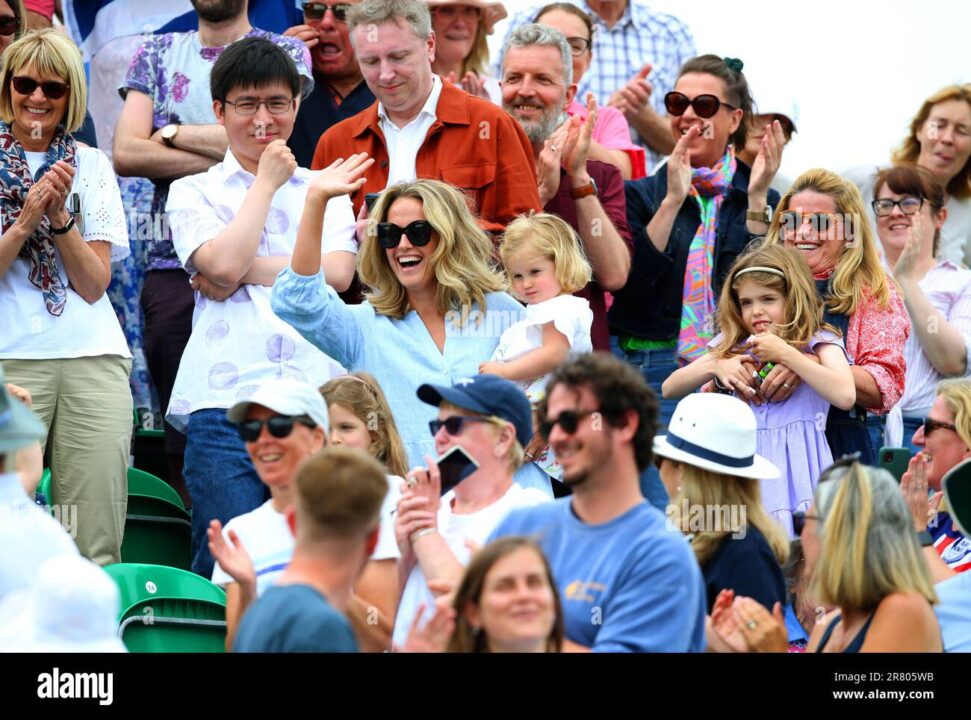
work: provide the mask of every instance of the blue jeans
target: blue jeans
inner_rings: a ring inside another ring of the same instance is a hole
[[[209,551],[206,532],[212,519],[218,519],[224,525],[231,519],[256,509],[269,498],[269,492],[258,476],[235,426],[226,419],[226,409],[204,409],[190,414],[186,434],[187,438],[183,473],[188,491],[192,499],[192,571],[204,577],[211,579],[214,563]]]
[[[664,434],[672,417],[678,401],[662,399],[661,386],[671,373],[678,368],[675,349],[626,351],[620,347],[616,336],[610,336],[611,352],[618,358],[640,370],[644,378],[657,395],[660,403],[657,433]],[[649,502],[663,512],[667,506],[669,499],[656,468],[652,464],[640,474],[641,492]]]
[[[923,423],[923,418],[903,416],[903,436],[901,446],[910,449],[912,455],[923,449],[913,444],[912,439],[917,430]],[[867,419],[867,424],[874,450],[878,452],[880,448],[887,444],[883,441],[883,437],[885,426],[885,416],[875,416],[871,414]]]

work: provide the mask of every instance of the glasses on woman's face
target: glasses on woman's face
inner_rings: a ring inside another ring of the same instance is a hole
[[[699,118],[706,119],[713,117],[722,106],[734,110],[738,108],[710,94],[703,94],[691,99],[679,92],[673,91],[666,94],[664,100],[667,111],[673,116],[682,116],[687,110],[689,106],[693,108],[695,113]]]
[[[19,28],[20,22],[14,15],[7,15],[0,17],[0,36],[10,36],[15,34]]]
[[[244,442],[256,442],[260,436],[263,426],[266,425],[267,429],[272,437],[279,439],[287,438],[291,434],[296,423],[302,424],[312,429],[316,427],[316,423],[307,416],[296,416],[274,415],[264,420],[254,419],[244,421],[238,424],[238,430]]]
[[[323,20],[328,9],[332,10],[336,22],[344,23],[348,12],[351,8],[351,5],[346,3],[332,4],[314,3],[302,3],[305,20],[314,22],[318,22]]]
[[[947,429],[956,432],[957,428],[956,425],[935,420],[927,416],[923,421],[922,426],[924,430],[924,435],[925,439],[936,430],[941,429]]]
[[[573,56],[579,56],[585,53],[591,47],[591,42],[589,39],[581,37],[568,37],[567,42],[570,47]]]
[[[453,416],[442,420],[436,419],[429,422],[429,428],[433,437],[437,435],[440,429],[444,427],[448,435],[452,436],[456,436],[460,435],[465,423],[470,422],[490,422],[488,418],[472,416]]]
[[[51,100],[57,100],[63,97],[67,92],[70,86],[68,84],[56,81],[45,81],[41,82],[27,76],[14,76],[12,79],[12,85],[15,91],[20,94],[26,96],[32,95],[37,88],[40,87],[45,97]]]
[[[834,215],[827,213],[804,213],[797,211],[785,211],[780,216],[780,232],[784,237],[790,233],[794,233],[803,227],[806,222],[809,222],[811,228],[818,234],[823,234],[828,232],[834,221]]]
[[[237,114],[241,116],[251,116],[256,114],[261,105],[265,105],[268,112],[272,115],[281,115],[286,113],[294,104],[296,98],[272,98],[265,101],[258,101],[253,99],[249,99],[233,102],[235,101],[223,100],[225,104],[233,106]]]
[[[923,198],[908,196],[899,200],[883,199],[874,200],[871,204],[875,214],[880,217],[889,216],[892,212],[894,207],[898,207],[903,214],[908,215],[912,215],[918,212],[921,208],[924,202]]]
[[[406,235],[413,246],[420,247],[429,243],[432,237],[433,228],[430,222],[417,220],[412,222],[403,228],[395,224],[386,222],[377,224],[377,235],[380,246],[385,249],[393,249],[399,245],[402,235]]]

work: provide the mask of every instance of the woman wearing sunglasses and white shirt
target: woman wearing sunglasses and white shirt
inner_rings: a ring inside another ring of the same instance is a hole
[[[492,242],[478,226],[461,192],[437,180],[419,180],[394,184],[382,193],[372,209],[367,233],[359,253],[359,276],[369,291],[363,304],[348,306],[325,284],[319,262],[313,263],[313,248],[297,243],[290,266],[280,274],[273,288],[272,308],[309,341],[349,369],[371,372],[384,388],[402,436],[410,467],[425,465],[425,456],[433,454],[434,444],[426,429],[435,416],[434,408],[419,401],[414,389],[423,384],[458,384],[478,374],[479,364],[490,358],[504,330],[524,316],[523,307],[504,291],[505,279],[491,264]],[[347,183],[335,186],[321,200],[321,214],[329,198],[358,190],[364,154],[345,160]],[[534,485],[519,475],[517,482]]]
[[[678,367],[703,355],[715,329],[711,318],[723,278],[732,264],[756,234],[764,234],[768,227],[768,207],[777,205],[778,195],[768,187],[779,166],[785,138],[777,121],[765,135],[753,169],[736,159],[735,150],[744,146],[753,105],[740,60],[706,55],[685,62],[673,91],[664,97],[676,146],[668,161],[666,172],[627,184],[628,221],[634,237],[635,251],[628,283],[616,296],[608,317],[616,341],[615,354],[639,368],[660,397],[660,384]],[[660,430],[667,425],[676,402],[661,400]],[[789,372],[779,367],[772,375]]]

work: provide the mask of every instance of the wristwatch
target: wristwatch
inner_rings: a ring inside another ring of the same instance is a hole
[[[918,541],[922,547],[928,547],[933,546],[934,542],[932,537],[929,532],[925,529],[916,533]]]
[[[167,124],[161,128],[160,136],[165,145],[171,148],[176,148],[174,141],[179,129],[179,125],[175,124]]]
[[[597,196],[598,190],[595,181],[591,178],[589,183],[586,185],[571,189],[570,194],[571,198],[578,199],[589,196]]]
[[[771,221],[772,216],[771,213],[771,209],[767,204],[762,211],[747,210],[746,215],[746,219],[752,221],[765,223],[767,226]]]

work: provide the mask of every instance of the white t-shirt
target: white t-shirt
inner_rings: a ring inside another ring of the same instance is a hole
[[[499,344],[493,354],[492,360],[500,362],[510,362],[542,346],[542,329],[545,324],[552,322],[555,328],[567,338],[570,344],[570,355],[576,355],[592,352],[591,330],[593,319],[593,313],[587,300],[573,295],[562,295],[536,304],[527,305],[525,318],[515,323],[502,333]],[[534,403],[543,398],[549,375],[532,380],[518,383]]]
[[[460,564],[467,565],[471,556],[465,540],[482,544],[511,510],[550,501],[548,497],[538,490],[525,488],[514,483],[503,497],[491,505],[477,512],[468,514],[452,514],[451,502],[454,498],[454,490],[444,495],[438,512],[438,530]],[[416,564],[409,576],[400,599],[394,627],[393,642],[399,646],[404,644],[418,608],[423,602],[426,606],[425,621],[434,613],[434,597],[428,588],[420,565]]]
[[[224,302],[209,301],[197,291],[192,333],[181,360],[166,418],[182,432],[191,413],[205,408],[227,408],[251,395],[262,382],[276,377],[289,377],[318,386],[346,372],[342,366],[314,346],[272,311],[270,303],[272,287],[246,283]],[[223,162],[202,173],[179,179],[171,185],[166,207],[171,226],[174,247],[187,272],[194,273],[191,255],[231,222],[256,178],[242,168],[229,149]],[[316,173],[299,167],[291,179],[278,190],[272,200],[257,255],[261,257],[292,255],[309,182]],[[330,200],[325,214],[321,242],[322,253],[340,251],[356,253],[354,237],[355,222],[349,197],[344,196]]]
[[[18,256],[0,278],[0,359],[60,359],[114,355],[130,358],[128,344],[106,293],[90,305],[71,287],[59,252],[55,250],[59,274],[67,290],[67,299],[62,314],[56,317],[47,311],[42,291],[29,281],[30,261]],[[76,155],[77,167],[71,191],[78,194],[81,202],[81,214],[77,219],[82,238],[85,242],[106,241],[111,244],[111,262],[125,259],[130,253],[127,225],[116,178],[107,157],[98,149],[78,147]],[[30,171],[35,174],[46,161],[46,153],[25,153]]]

